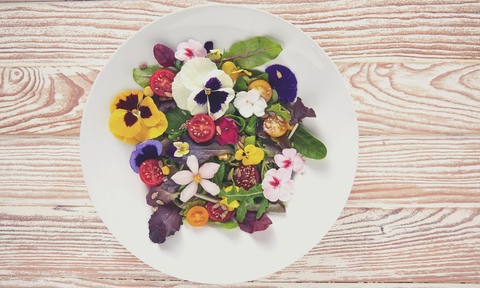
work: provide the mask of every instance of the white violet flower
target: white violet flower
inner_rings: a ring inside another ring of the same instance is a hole
[[[265,113],[264,111],[267,106],[265,99],[261,96],[259,90],[254,89],[247,91],[242,91],[236,94],[235,99],[233,103],[243,117],[248,118],[254,114],[259,117],[263,116]]]
[[[207,58],[193,58],[184,64],[181,69],[177,74],[172,84],[172,95],[178,107],[181,109],[190,111],[192,115],[207,114],[215,120],[224,115],[235,95],[233,88],[233,80],[224,71],[217,69],[217,65]]]

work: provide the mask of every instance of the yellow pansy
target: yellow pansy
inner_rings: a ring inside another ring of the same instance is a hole
[[[242,160],[242,164],[245,165],[255,165],[261,162],[264,158],[264,151],[260,148],[253,145],[248,145],[243,149],[238,150],[235,154],[235,159],[238,160]]]
[[[134,91],[125,91],[115,97],[110,106],[111,115],[109,121],[109,126],[110,130],[114,136],[128,144],[137,144],[157,137],[163,134],[168,126],[168,123],[165,114],[158,109],[151,97],[147,97],[143,98],[143,93],[139,90]]]

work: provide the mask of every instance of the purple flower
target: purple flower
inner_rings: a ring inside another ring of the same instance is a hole
[[[216,139],[219,144],[224,145],[227,143],[235,144],[237,142],[238,136],[238,128],[234,121],[235,120],[230,119],[226,117],[222,117],[215,121],[216,129]]]
[[[132,152],[130,159],[130,165],[133,170],[137,173],[139,172],[139,168],[142,163],[146,160],[151,159],[155,159],[159,157],[162,151],[163,147],[161,142],[157,140],[150,139],[136,145],[136,150]]]
[[[284,66],[280,65],[272,65],[264,70],[268,73],[269,79],[269,83],[273,89],[275,89],[278,94],[279,100],[285,103],[290,102],[294,102],[297,94],[297,80],[295,76],[292,71],[288,68]]]

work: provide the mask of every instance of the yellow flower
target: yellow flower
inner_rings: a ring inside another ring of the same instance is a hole
[[[253,74],[252,73],[246,70],[242,69],[239,70],[233,62],[229,61],[226,61],[222,66],[222,70],[231,77],[231,78],[234,82],[238,77],[245,75],[251,76]]]
[[[189,154],[189,144],[186,142],[174,142],[173,145],[178,149],[174,152],[174,156],[177,157],[182,157],[185,155]]]
[[[143,98],[143,92],[139,90],[135,91],[125,91],[115,97],[110,106],[111,115],[109,121],[109,127],[114,136],[128,144],[136,144],[158,137],[164,133],[168,125],[166,117],[163,112],[159,111],[152,98],[148,97]]]
[[[235,157],[236,160],[242,160],[242,164],[245,165],[255,165],[261,162],[264,158],[264,152],[262,149],[257,147],[253,145],[248,145],[243,149],[241,149],[236,152]]]
[[[226,206],[228,210],[228,211],[232,211],[240,206],[237,200],[232,201],[229,205],[226,197],[222,197],[222,199],[220,202],[220,204],[222,204]],[[233,187],[234,186],[229,186],[225,188],[225,192],[230,192]],[[240,188],[236,187],[237,192],[240,190],[238,189]]]

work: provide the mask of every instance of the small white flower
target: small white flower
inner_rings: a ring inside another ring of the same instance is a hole
[[[263,116],[265,113],[264,111],[267,106],[265,99],[261,96],[259,90],[253,89],[247,92],[243,91],[237,93],[233,104],[239,111],[239,112],[243,117],[248,118],[254,114],[259,117]]]

